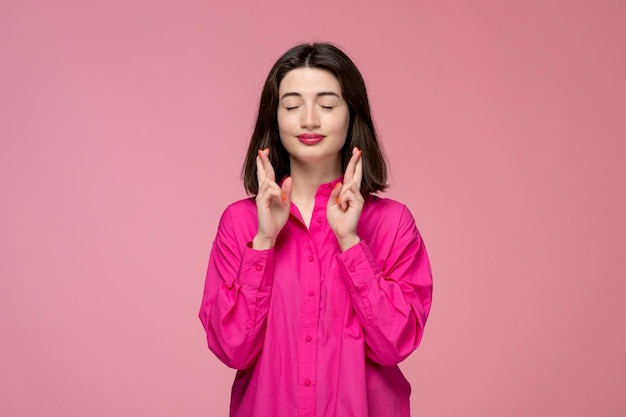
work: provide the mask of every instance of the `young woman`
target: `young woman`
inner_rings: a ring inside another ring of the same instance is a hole
[[[232,203],[222,215],[210,257],[200,318],[207,332],[208,346],[223,363],[238,370],[232,390],[231,417],[265,417],[324,416],[333,417],[409,417],[410,386],[397,365],[418,347],[431,304],[432,280],[426,249],[409,210],[400,203],[372,195],[386,187],[386,167],[373,124],[363,78],[352,61],[340,50],[328,43],[302,44],[286,52],[271,69],[262,92],[257,120],[244,165],[243,177],[246,190],[257,197]]]

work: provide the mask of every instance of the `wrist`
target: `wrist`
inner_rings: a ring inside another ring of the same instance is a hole
[[[257,235],[253,238],[252,243],[252,248],[256,250],[267,250],[273,248],[276,239],[272,239],[263,237]]]
[[[355,236],[351,236],[344,238],[338,239],[338,241],[341,251],[343,252],[356,245],[361,241],[360,237],[357,235],[353,235]]]

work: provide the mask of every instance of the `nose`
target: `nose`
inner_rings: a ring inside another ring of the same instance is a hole
[[[308,129],[312,129],[316,128],[320,126],[320,121],[318,113],[315,106],[305,106],[304,110],[301,116],[301,127]]]

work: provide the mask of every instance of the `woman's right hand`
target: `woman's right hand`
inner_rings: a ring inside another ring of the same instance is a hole
[[[269,159],[269,150],[267,147],[264,151],[259,150],[256,159],[257,170],[258,190],[256,197],[256,202],[258,217],[258,226],[257,233],[252,242],[252,248],[259,250],[269,249],[274,246],[277,236],[286,223],[290,213],[292,177],[286,178],[281,187],[276,182],[274,170]]]

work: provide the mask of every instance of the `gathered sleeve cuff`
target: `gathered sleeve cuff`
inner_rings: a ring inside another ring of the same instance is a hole
[[[208,346],[224,364],[232,368],[244,369],[250,366],[257,357],[263,345],[270,302],[273,279],[274,249],[256,250],[234,233],[235,227],[231,214],[226,212],[222,217],[210,256],[205,283],[205,288],[199,315],[201,321],[206,331]]]
[[[405,208],[399,221],[397,232],[390,250],[378,261],[365,240],[337,255],[344,279],[350,294],[354,310],[364,330],[367,356],[377,363],[388,366],[395,365],[403,360],[419,346],[430,309],[432,296],[432,277],[430,265],[423,241],[414,223],[409,211]]]

